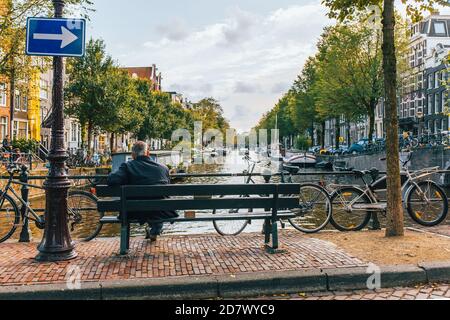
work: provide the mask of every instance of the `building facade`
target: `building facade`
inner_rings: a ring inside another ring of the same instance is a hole
[[[129,67],[121,68],[124,70],[128,72],[131,77],[136,78],[150,80],[152,83],[152,90],[155,91],[161,91],[162,89],[162,76],[155,64],[151,65],[153,66],[145,67]]]
[[[403,80],[401,84],[399,106],[400,129],[403,131],[408,131],[417,136],[421,136],[431,129],[434,131],[435,127],[435,123],[430,127],[430,121],[437,121],[437,119],[432,120],[428,116],[436,116],[435,111],[441,111],[443,100],[442,95],[443,89],[439,82],[442,80],[443,70],[446,69],[446,65],[434,61],[437,50],[444,50],[450,46],[450,16],[434,13],[427,18],[420,22],[412,25],[410,30],[411,36],[408,57],[405,58],[409,68],[407,72],[401,75]],[[438,126],[442,127],[442,121]],[[427,121],[423,118],[427,116]]]
[[[450,51],[450,45],[446,45],[438,44],[437,47],[432,50],[430,56],[427,58],[425,76],[426,81],[425,86],[425,96],[426,100],[423,115],[420,117],[424,135],[434,135],[449,131],[449,115],[448,92],[448,59]]]

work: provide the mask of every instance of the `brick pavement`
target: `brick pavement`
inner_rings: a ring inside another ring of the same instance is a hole
[[[130,254],[124,257],[118,255],[119,239],[101,239],[77,245],[78,258],[70,262],[48,263],[38,263],[33,260],[37,253],[36,244],[0,243],[0,286],[38,284],[53,284],[66,282],[69,271],[80,270],[82,282],[187,276],[220,275],[256,272],[301,270],[317,268],[321,269],[366,266],[366,263],[346,253],[332,244],[321,240],[308,238],[295,231],[285,231],[280,234],[280,242],[287,253],[272,255],[265,252],[263,246],[263,236],[256,234],[248,234],[237,237],[222,237],[214,235],[192,236],[177,236],[163,237],[154,245],[140,238],[132,238]]]
[[[330,292],[306,294],[301,293],[289,295],[281,295],[270,297],[263,297],[255,298],[254,300],[262,299],[263,300],[269,299],[280,300],[305,300],[309,301],[322,300],[450,300],[450,284],[437,284],[428,286],[404,288],[401,287],[388,289],[382,289],[373,291],[367,290],[360,290],[344,292]]]

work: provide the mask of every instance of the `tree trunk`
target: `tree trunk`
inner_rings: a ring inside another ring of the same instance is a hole
[[[326,121],[322,122],[322,126],[321,139],[321,144],[323,150],[325,147],[325,136],[326,126],[326,122],[324,122]]]
[[[110,138],[110,151],[112,152],[116,151],[114,150],[115,148],[115,134],[113,133],[111,133]]]
[[[386,109],[386,122],[389,124],[386,126],[387,136],[386,146],[387,160],[387,224],[386,237],[404,236],[404,219],[402,203],[399,148],[398,129],[397,99],[396,94],[397,80],[395,40],[395,34],[394,29],[395,25],[394,6],[394,0],[384,0],[383,23],[383,62],[385,87]]]
[[[83,150],[86,146],[86,126],[87,125],[83,124],[81,126],[81,147]]]
[[[314,122],[312,122],[310,130],[311,136],[311,142],[312,146],[315,146],[316,144],[314,133],[315,129],[314,131]]]
[[[87,150],[89,155],[92,155],[92,147],[93,129],[93,125],[91,120],[89,120],[88,125],[88,143]]]
[[[338,116],[335,120],[335,149],[338,149],[340,145],[340,138],[341,134],[340,129],[340,119]]]
[[[348,147],[350,147],[352,143],[351,142],[351,128],[350,123],[351,122],[347,121],[347,143]]]
[[[375,124],[375,111],[376,105],[377,104],[373,105],[375,103],[371,103],[368,110],[369,120],[369,133],[368,131],[369,144],[373,143]]]
[[[14,132],[13,127],[14,129],[14,123],[15,103],[15,74],[14,70],[11,71],[10,86],[10,128],[9,133],[11,141],[15,140],[14,139]]]

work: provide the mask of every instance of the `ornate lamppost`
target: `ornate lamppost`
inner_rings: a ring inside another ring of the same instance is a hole
[[[35,260],[42,261],[61,261],[73,259],[77,256],[70,234],[67,221],[68,209],[67,196],[71,184],[68,178],[66,168],[66,161],[68,158],[65,147],[64,134],[64,107],[63,74],[64,62],[62,57],[53,57],[53,92],[52,96],[53,106],[53,114],[51,150],[48,158],[50,163],[50,169],[49,174],[45,183],[46,195],[45,229],[42,241],[38,247],[39,253]],[[64,0],[52,0],[55,12],[55,18],[63,18]]]

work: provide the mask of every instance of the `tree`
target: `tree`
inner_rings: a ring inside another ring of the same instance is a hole
[[[143,141],[148,139],[157,138],[161,129],[158,120],[158,114],[159,114],[165,111],[161,108],[161,104],[156,103],[155,93],[152,93],[152,85],[149,80],[141,79],[136,79],[136,87],[140,98],[143,103],[142,115],[143,119],[141,126],[133,128],[131,132],[135,134],[138,139]]]
[[[321,122],[321,118],[316,109],[316,94],[313,89],[317,79],[317,61],[315,57],[310,57],[306,62],[301,74],[298,76],[291,89],[290,102],[290,114],[295,128],[297,132],[301,133],[308,131],[311,138],[312,145],[315,145],[314,137],[315,125],[316,122]]]
[[[398,120],[397,111],[397,61],[395,43],[395,0],[323,0],[323,3],[330,9],[329,16],[338,20],[343,21],[351,19],[359,12],[383,6],[383,48],[382,46],[386,112],[387,134],[386,148],[387,152],[387,202],[388,200],[387,209],[388,218],[386,236],[404,236],[404,224],[402,204],[401,181],[399,162]],[[407,6],[407,11],[412,18],[416,21],[420,19],[422,10],[433,10],[434,5],[448,5],[448,2],[444,0],[402,0]]]
[[[52,2],[47,0],[2,0],[2,4],[0,4],[0,80],[9,82],[10,103],[11,113],[11,131],[14,114],[15,92],[18,89],[23,92],[28,89],[29,82],[33,80],[33,75],[40,71],[45,70],[48,66],[49,58],[32,58],[24,55],[25,49],[26,19],[30,16],[52,16],[53,12]],[[80,8],[86,18],[92,3],[90,0],[66,0],[65,2],[70,5],[66,8],[67,13],[76,8]]]
[[[106,114],[98,119],[96,125],[102,130],[111,134],[110,141],[110,151],[115,150],[116,143],[115,142],[117,134],[121,134],[132,131],[135,128],[141,127],[143,120],[143,111],[145,107],[145,102],[141,97],[138,90],[137,81],[131,78],[126,71],[115,68],[106,74],[106,81],[105,96],[103,100],[108,109]]]
[[[196,103],[193,104],[192,111],[192,116],[195,121],[201,121],[203,124],[203,128],[207,130],[210,129],[219,129],[225,137],[226,132],[230,127],[228,120],[223,116],[223,109],[218,101],[213,98],[209,97],[210,98],[205,98]]]
[[[383,81],[381,46],[380,34],[363,22],[359,21],[351,24],[341,24],[326,29],[319,46],[317,80],[316,85],[318,107],[321,114],[326,114],[335,118],[337,123],[336,146],[339,146],[340,130],[340,119],[343,115],[349,127],[349,122],[358,122],[366,115],[369,119],[369,131],[368,135],[369,141],[373,140],[375,125],[375,109],[382,95]]]
[[[86,53],[84,57],[69,59],[67,67],[68,76],[70,80],[65,89],[67,103],[66,110],[68,114],[77,118],[83,127],[87,126],[88,138],[88,150],[92,152],[92,142],[94,129],[105,123],[105,117],[107,120],[110,109],[108,102],[110,95],[107,91],[111,87],[109,81],[115,74],[114,68],[115,68],[112,58],[106,54],[103,40],[95,40],[91,39],[86,47]]]

